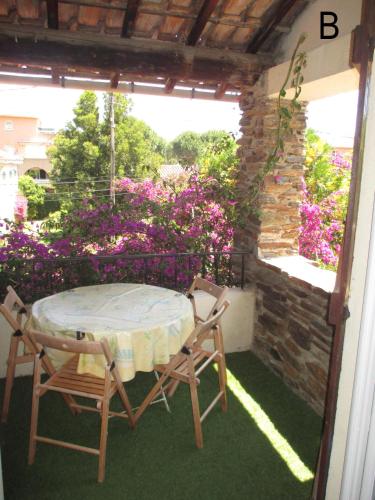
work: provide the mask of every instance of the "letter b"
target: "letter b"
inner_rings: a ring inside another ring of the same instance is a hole
[[[335,12],[327,11],[323,11],[321,12],[320,13],[320,38],[323,39],[332,39],[337,37],[339,33],[339,29],[337,25],[338,17],[336,13]],[[326,34],[325,32],[325,28],[328,27],[333,28],[333,34]],[[330,16],[331,19],[328,21],[326,21],[326,16]]]

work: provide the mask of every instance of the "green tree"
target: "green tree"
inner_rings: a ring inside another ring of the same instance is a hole
[[[315,133],[312,128],[306,130],[305,138],[306,160],[305,164],[306,170],[304,175],[307,188],[312,197],[312,201],[318,204],[332,194],[342,190],[346,197],[349,189],[351,171],[349,162],[339,156],[334,156],[332,147]]]
[[[197,164],[198,159],[202,151],[203,147],[202,135],[195,132],[188,131],[184,132],[172,141],[172,150],[175,157],[180,164],[185,167],[189,167]]]
[[[45,197],[45,189],[37,184],[30,175],[24,175],[19,178],[18,185],[19,189],[23,195],[27,198],[28,202],[28,219],[30,220],[41,219],[47,215],[43,209]]]
[[[238,147],[236,142],[232,135],[224,131],[210,131],[202,135],[202,148],[201,153],[198,159],[199,171],[201,175],[215,178],[218,182],[218,184],[223,195],[228,198],[234,198],[235,182],[238,162],[237,151]]]
[[[95,183],[92,179],[108,178],[108,162],[104,149],[104,145],[99,117],[99,111],[96,94],[87,91],[82,94],[74,110],[74,118],[67,126],[56,135],[54,143],[47,151],[52,164],[52,171],[50,177],[56,190],[57,198],[61,200],[63,206],[69,205],[77,199],[92,192],[95,186],[99,189],[101,185],[106,188],[108,184]]]
[[[74,109],[74,118],[65,128],[58,133],[48,153],[53,167],[51,177],[56,189],[56,193],[66,207],[94,193],[104,197],[108,197],[110,164],[110,107],[109,94],[104,95],[104,118],[100,120],[99,109],[96,95],[92,92],[86,91],[80,97],[77,105]],[[165,143],[147,124],[129,115],[130,103],[126,97],[120,94],[115,94],[114,100],[116,172],[116,176],[144,177],[157,171],[164,159]]]

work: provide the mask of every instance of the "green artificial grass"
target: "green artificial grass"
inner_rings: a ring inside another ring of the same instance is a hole
[[[147,410],[138,423],[136,430],[132,431],[123,419],[110,419],[109,427],[106,472],[104,484],[97,484],[97,457],[45,444],[38,444],[35,463],[31,466],[27,465],[32,377],[21,377],[15,381],[8,424],[1,426],[1,442],[5,499],[72,500],[100,499],[171,500],[197,499],[302,500],[310,498],[313,479],[302,481],[298,479],[234,394],[228,389],[229,413],[222,413],[218,405],[203,423],[204,449],[198,450],[195,446],[188,386],[181,385],[170,402],[172,413],[167,413],[163,404],[154,405]],[[227,355],[227,365],[231,373],[272,422],[274,426],[310,471],[314,470],[320,440],[321,419],[296,396],[250,352]],[[41,400],[38,430],[40,434],[97,447],[99,432],[99,418],[97,414],[84,413],[76,417],[71,416],[58,394],[48,393]],[[153,383],[153,374],[138,373],[134,380],[125,385],[133,407],[139,403]],[[217,375],[211,367],[203,373],[199,390],[203,410],[217,388]],[[113,408],[121,408],[115,398],[112,403]],[[2,393],[5,384],[2,379],[0,388]]]

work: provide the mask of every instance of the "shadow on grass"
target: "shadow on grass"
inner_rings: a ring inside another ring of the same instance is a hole
[[[31,376],[16,379],[8,424],[1,427],[1,439],[5,495],[6,499],[113,499],[133,498],[139,500],[205,499],[304,500],[310,497],[312,481],[298,481],[235,396],[228,390],[229,410],[225,415],[219,408],[213,410],[203,424],[204,447],[201,451],[195,448],[188,387],[181,385],[171,401],[172,414],[168,414],[162,404],[151,407],[140,420],[136,430],[132,431],[123,419],[110,419],[109,428],[106,474],[105,482],[99,486],[96,482],[97,458],[86,454],[42,444],[38,445],[35,465],[27,466],[31,392]],[[261,406],[307,466],[313,470],[320,433],[320,419],[255,358],[248,352],[228,356],[228,368]],[[39,433],[89,446],[96,446],[99,433],[98,415],[87,413],[73,418],[58,394],[46,393],[41,402]],[[140,374],[125,386],[134,406],[140,402],[154,381],[153,374]],[[217,376],[213,369],[204,374],[200,388],[201,409],[205,409],[217,388]],[[118,401],[113,401],[114,408],[119,407]]]

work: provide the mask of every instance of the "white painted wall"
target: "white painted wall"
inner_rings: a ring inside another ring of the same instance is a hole
[[[255,302],[255,292],[253,288],[242,290],[238,288],[234,288],[229,290],[227,298],[231,303],[230,307],[226,311],[222,321],[225,352],[231,352],[249,350],[253,337],[254,314]],[[6,363],[9,350],[10,339],[12,332],[4,318],[0,315],[0,378],[5,377],[6,371]],[[198,313],[203,315],[211,309],[212,305],[212,298],[202,293],[198,293],[197,304]],[[17,376],[32,374],[32,364],[24,364],[17,367]]]
[[[227,298],[230,302],[230,306],[225,312],[222,319],[222,325],[225,353],[249,350],[252,343],[254,330],[255,291],[254,288],[248,288],[244,290],[237,288],[231,288],[228,293]],[[202,317],[206,317],[216,300],[202,292],[195,292],[197,297],[196,302],[198,315]]]
[[[331,11],[336,13],[338,17],[338,23],[339,33],[338,38],[350,34],[356,25],[360,24],[361,12],[361,0],[315,0],[308,5],[294,23],[291,32],[285,37],[282,40],[279,52],[279,61],[282,62],[290,59],[294,50],[299,37],[303,33],[307,33],[308,37],[304,45],[304,50],[309,51],[323,45],[331,43],[330,39],[324,40],[320,40],[320,12],[325,11]]]
[[[354,379],[356,367],[358,347],[364,300],[367,265],[369,259],[370,229],[375,193],[375,143],[373,139],[375,135],[375,65],[373,65],[372,79],[370,92],[368,120],[367,122],[364,159],[356,234],[352,274],[350,285],[349,309],[351,316],[346,322],[345,337],[339,388],[336,419],[327,489],[326,500],[336,500],[340,498],[340,493],[351,405]]]
[[[350,43],[352,30],[360,23],[361,9],[361,0],[317,0],[308,6],[294,24],[290,33],[282,39],[278,55],[279,64],[270,69],[267,73],[268,95],[272,97],[276,97],[282,85],[289,66],[289,60],[302,33],[307,33],[307,39],[300,48],[307,53],[307,67],[303,70],[304,82],[302,89],[301,99],[308,101],[322,98],[357,89],[359,80],[358,72],[349,66]],[[338,16],[339,36],[335,39],[320,39],[320,11],[334,11]]]

